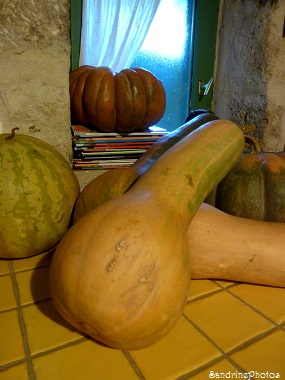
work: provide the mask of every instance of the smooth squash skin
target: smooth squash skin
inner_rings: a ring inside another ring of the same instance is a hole
[[[121,131],[128,131],[140,129],[146,114],[147,104],[146,93],[144,89],[144,83],[141,78],[134,70],[125,69],[115,75],[115,96],[117,100],[116,109],[116,121]]]
[[[192,279],[215,279],[244,282],[263,285],[279,287],[285,287],[285,257],[284,253],[285,239],[285,227],[284,223],[274,223],[247,219],[230,215],[223,212],[204,202],[197,212],[191,223],[187,233],[189,248],[189,252],[191,259],[191,273]],[[220,236],[223,238],[216,238]]]
[[[88,73],[83,86],[81,102],[83,111],[83,118],[78,121],[83,120],[83,122],[85,117],[88,125],[91,120],[91,124],[100,126],[99,130],[108,131],[113,131],[116,127],[116,106],[115,83],[113,72],[109,68],[103,67],[99,67],[95,69],[87,69],[77,80],[80,84],[81,76],[85,78],[85,74]],[[80,93],[74,93],[73,100],[80,100]],[[76,112],[77,108],[72,107],[74,103],[71,103],[71,110]]]
[[[50,290],[55,306],[64,318],[75,327],[99,341],[115,348],[132,350],[144,348],[154,343],[167,334],[181,316],[188,296],[191,277],[187,233],[191,221],[205,197],[238,160],[244,150],[244,138],[241,129],[230,121],[219,120],[207,123],[180,141],[159,158],[154,164],[132,187],[126,194],[105,203],[90,212],[73,225],[61,241],[54,255],[50,269]]]
[[[199,110],[203,113],[193,117],[193,118],[175,130],[165,135],[155,142],[134,164],[127,168],[113,169],[102,174],[91,181],[81,192],[75,203],[73,218],[73,224],[90,211],[106,201],[116,198],[124,194],[154,163],[159,157],[184,137],[202,125],[210,121],[218,120],[218,117],[213,113],[209,111],[205,111]],[[195,115],[195,110],[192,114]]]
[[[134,68],[135,72],[140,78],[143,84],[145,90],[146,104],[146,110],[142,124],[151,126],[157,122],[163,117],[165,109],[166,103],[166,98],[165,91],[163,85],[158,85],[157,83],[158,79],[153,75],[149,75],[149,72],[144,69],[140,68]],[[165,102],[165,106],[161,107],[162,101]]]

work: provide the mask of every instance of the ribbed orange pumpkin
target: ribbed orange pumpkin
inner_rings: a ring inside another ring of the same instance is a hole
[[[70,73],[70,86],[71,118],[73,124],[81,124],[89,126],[89,128],[106,132],[128,132],[146,128],[158,122],[162,117],[165,111],[166,103],[166,97],[163,85],[153,74],[143,68],[124,69],[118,73],[114,73],[109,67],[95,67],[86,65],[78,68]]]

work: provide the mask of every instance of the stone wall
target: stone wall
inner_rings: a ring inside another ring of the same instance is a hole
[[[21,133],[30,134],[44,140],[60,150],[67,159],[71,159],[71,146],[68,77],[70,65],[70,41],[69,0],[1,0],[0,9],[0,68],[0,120],[3,132],[9,132],[14,127],[19,127]]]
[[[224,0],[221,5],[220,24],[218,34],[218,39],[213,108],[219,117],[230,119],[240,125],[247,125],[254,124],[256,128],[255,136],[260,138],[263,151],[276,151],[284,149],[285,141],[285,39],[283,35],[285,7],[285,1]]]

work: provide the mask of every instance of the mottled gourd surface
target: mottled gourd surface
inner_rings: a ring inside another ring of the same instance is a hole
[[[27,135],[15,134],[0,134],[0,247],[0,258],[22,258],[32,256],[49,250],[57,244],[66,232],[69,226],[73,206],[80,190],[78,180],[66,159],[53,147],[41,140]]]

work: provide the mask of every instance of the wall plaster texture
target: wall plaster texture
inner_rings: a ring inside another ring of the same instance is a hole
[[[3,133],[10,132],[13,127],[20,127],[19,133],[28,134],[46,141],[56,148],[70,161],[72,156],[71,144],[68,77],[70,65],[70,33],[69,0],[0,0],[0,112],[0,118]]]
[[[285,1],[224,0],[221,5],[216,61],[213,109],[219,117],[229,119],[240,125],[255,125],[256,129],[254,135],[259,138],[263,151],[279,151],[284,149],[285,141],[285,48],[284,27]]]

